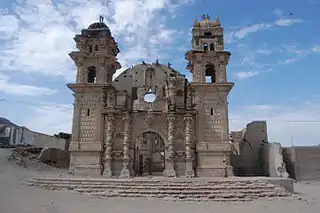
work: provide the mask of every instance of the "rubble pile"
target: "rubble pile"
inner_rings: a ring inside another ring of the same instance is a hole
[[[12,161],[16,163],[16,164],[25,168],[31,168],[43,170],[43,169],[50,168],[51,166],[42,162],[38,160],[38,157],[41,152],[44,149],[40,147],[18,147],[13,149],[12,150],[11,154],[8,158],[9,161]]]

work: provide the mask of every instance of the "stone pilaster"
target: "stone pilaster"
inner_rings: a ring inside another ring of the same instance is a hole
[[[83,59],[79,58],[75,63],[77,67],[77,70],[76,83],[81,84],[81,83],[85,83],[85,70],[84,66]]]
[[[176,86],[177,81],[175,77],[170,77],[168,83],[168,93],[170,101],[170,105],[169,106],[170,110],[173,110],[175,108],[176,102],[175,97],[176,99],[176,92],[177,88],[176,90],[177,84]]]
[[[99,100],[97,106],[95,110],[96,110],[96,126],[95,130],[94,143],[98,144],[101,147],[99,148],[103,147],[103,143],[104,125],[104,118],[102,114],[102,103],[99,102],[102,100]],[[103,165],[102,167],[101,159],[99,162],[100,172],[101,174],[102,169]],[[100,150],[100,157],[102,152],[102,150],[104,149]]]
[[[112,176],[111,166],[112,160],[112,145],[113,137],[115,130],[115,115],[113,114],[107,114],[106,117],[107,132],[106,137],[104,143],[104,156],[103,154],[104,160],[104,167],[103,176],[110,177]]]
[[[193,118],[192,114],[187,114],[184,116],[185,124],[185,145],[186,163],[185,176],[188,177],[194,177],[193,162],[192,143],[192,135],[193,133],[192,129],[193,122]]]
[[[168,177],[175,177],[176,175],[174,167],[174,159],[175,153],[174,149],[175,131],[175,126],[176,116],[174,113],[170,113],[167,115],[168,127],[168,137],[166,147],[167,147],[166,150],[167,152],[165,154],[166,158],[166,162],[165,166],[166,166],[164,175]]]
[[[70,145],[71,148],[73,144],[77,144],[77,149],[75,150],[69,148],[70,153],[71,152],[69,168],[69,172],[70,174],[74,174],[75,170],[76,162],[75,156],[72,153],[72,152],[77,151],[79,151],[81,147],[80,146],[80,125],[79,127],[80,122],[81,108],[78,95],[74,95],[75,97],[74,109],[73,114],[72,133]]]
[[[130,176],[130,168],[128,168],[130,160],[129,147],[130,147],[131,139],[131,116],[127,111],[124,116],[123,118],[124,122],[124,129],[123,148],[123,168],[121,172],[120,177],[125,178],[129,178]]]

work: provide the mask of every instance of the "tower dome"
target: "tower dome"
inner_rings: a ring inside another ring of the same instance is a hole
[[[111,32],[108,26],[103,22],[104,18],[101,16],[100,15],[100,20],[99,22],[95,22],[91,24],[88,28],[83,31],[83,35],[87,35],[91,37],[96,37],[103,36],[112,37]]]

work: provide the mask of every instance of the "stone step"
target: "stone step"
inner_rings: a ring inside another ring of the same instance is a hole
[[[287,197],[291,195],[284,188],[274,185],[267,181],[259,180],[229,180],[225,179],[219,180],[203,180],[195,179],[191,180],[177,179],[151,180],[145,179],[147,180],[117,179],[84,179],[62,178],[33,178],[26,183],[30,186],[40,187],[53,190],[60,190],[64,189],[81,193],[104,197],[110,197],[151,198],[175,200],[198,201],[196,200],[203,201],[207,200],[216,201],[246,201],[263,198]]]
[[[216,184],[194,184],[190,183],[186,184],[182,183],[159,183],[149,184],[151,183],[143,184],[142,183],[138,184],[133,182],[129,182],[125,183],[125,182],[121,183],[105,182],[83,182],[63,181],[40,181],[30,180],[29,183],[40,184],[51,184],[70,185],[74,184],[78,185],[99,186],[135,186],[152,187],[154,186],[181,187],[231,187],[235,186],[240,187],[270,187],[274,187],[274,185],[270,183],[266,182],[267,183],[253,183],[249,184],[237,183],[232,183],[226,184],[222,183]]]
[[[165,186],[163,185],[172,186],[199,186],[210,185],[208,186],[216,185],[227,186],[231,185],[246,186],[254,186],[259,185],[264,186],[268,185],[273,186],[273,185],[266,181],[262,182],[263,181],[257,182],[251,182],[239,181],[241,182],[231,181],[227,182],[223,181],[219,182],[220,181],[212,182],[205,182],[201,183],[195,182],[165,182],[167,181],[161,182],[147,182],[125,181],[103,181],[99,180],[95,181],[85,180],[57,180],[37,179],[33,179],[28,182],[41,183],[45,184],[48,183],[53,183],[70,184],[74,183],[81,184],[104,185],[131,185],[129,186],[136,185],[151,186],[158,185]]]
[[[249,195],[251,194],[256,195],[261,194],[268,193],[272,194],[273,193],[280,195],[284,195],[287,193],[283,191],[267,190],[263,191],[259,190],[226,190],[228,189],[222,190],[215,190],[217,191],[209,190],[183,190],[185,191],[177,190],[149,190],[127,189],[109,190],[93,189],[89,189],[78,188],[73,190],[78,192],[85,193],[104,193],[102,192],[108,193],[112,192],[116,193],[125,194],[158,194],[156,195],[163,194],[168,194],[175,195],[173,194],[194,195],[208,195],[213,194],[218,195],[230,193],[234,192],[237,194]]]
[[[26,185],[33,186],[47,187],[62,188],[67,188],[72,189],[82,187],[80,188],[101,189],[120,189],[124,188],[139,189],[144,189],[146,188],[150,190],[181,190],[179,191],[186,190],[220,190],[224,189],[231,190],[248,190],[252,189],[259,190],[274,190],[275,187],[272,185],[264,185],[266,186],[261,185],[245,186],[231,185],[225,186],[221,185],[209,186],[191,186],[193,185],[184,186],[172,185],[174,186],[160,185],[156,185],[158,186],[152,185],[145,186],[137,185],[122,185],[100,184],[79,184],[71,183],[67,184],[63,183],[42,183],[30,182]]]
[[[182,183],[185,184],[202,184],[206,183],[211,184],[227,184],[232,183],[249,184],[264,183],[268,183],[268,181],[264,180],[253,180],[231,179],[219,179],[215,180],[197,179],[184,179],[176,178],[159,180],[145,179],[106,179],[102,178],[98,179],[91,178],[93,179],[75,178],[32,178],[32,180],[39,181],[62,181],[69,182],[67,181],[78,182],[91,182],[95,183],[99,182],[104,183],[126,183],[135,184],[146,183],[157,184],[155,183],[162,184],[168,184],[166,183],[173,184],[171,183],[178,184]]]
[[[229,197],[225,198],[217,196],[212,195],[210,196],[201,196],[201,195],[190,197],[183,195],[178,196],[166,195],[165,194],[161,195],[151,194],[152,195],[142,194],[124,194],[110,193],[99,192],[95,193],[89,193],[89,195],[91,195],[101,197],[115,198],[116,197],[125,198],[123,197],[132,198],[156,199],[171,200],[175,201],[179,200],[196,202],[201,201],[210,201],[223,202],[244,201],[252,201],[256,199],[258,198],[240,197],[242,196],[234,197]]]

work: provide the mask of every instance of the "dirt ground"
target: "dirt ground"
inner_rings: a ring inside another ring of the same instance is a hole
[[[8,163],[7,158],[11,151],[7,149],[0,149],[0,213],[7,213],[19,212],[24,213],[103,213],[149,213],[151,212],[156,213],[160,212],[173,213],[216,212],[228,212],[237,211],[237,213],[259,212],[260,213],[270,212],[292,213],[296,212],[311,213],[315,213],[319,212],[320,206],[320,182],[300,183],[295,184],[295,191],[302,197],[307,200],[291,200],[258,201],[241,203],[222,203],[206,202],[192,203],[163,201],[159,200],[125,199],[118,199],[98,198],[87,195],[82,195],[65,191],[48,191],[44,189],[28,187],[21,184],[28,178],[36,176],[44,176],[60,174],[66,172],[62,170],[46,169],[42,171],[33,171],[29,168],[24,169],[13,163]]]

